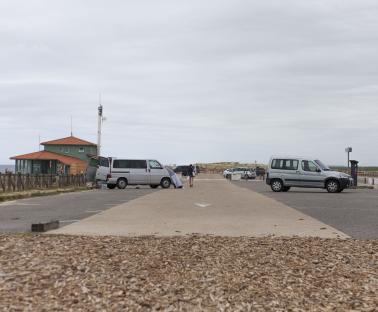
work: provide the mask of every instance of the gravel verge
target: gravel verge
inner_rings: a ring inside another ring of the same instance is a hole
[[[373,241],[309,238],[264,238],[195,236],[163,238],[155,237],[124,238],[120,237],[94,237],[24,234],[20,235],[0,235],[0,310],[5,311],[152,311],[156,310],[175,311],[377,311],[378,301],[378,240]]]

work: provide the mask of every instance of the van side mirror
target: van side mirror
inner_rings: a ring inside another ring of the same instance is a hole
[[[318,168],[317,167],[316,172],[320,173],[322,171]]]

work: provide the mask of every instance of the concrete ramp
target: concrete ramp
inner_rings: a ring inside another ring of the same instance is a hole
[[[196,179],[194,188],[189,188],[186,184],[184,189],[171,189],[159,191],[120,205],[98,214],[49,233],[81,235],[101,235],[134,236],[148,235],[169,236],[185,235],[194,233],[224,236],[313,236],[326,238],[347,237],[347,235],[327,225],[277,201],[252,191],[238,187],[216,176],[207,176],[203,179]]]

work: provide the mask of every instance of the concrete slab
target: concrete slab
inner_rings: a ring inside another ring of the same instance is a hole
[[[347,235],[317,220],[295,210],[275,200],[249,190],[238,187],[227,181],[220,180],[217,174],[212,180],[208,175],[203,179],[196,179],[194,188],[174,189],[162,190],[120,205],[75,223],[48,233],[82,235],[105,235],[128,236],[154,235],[163,236],[173,236],[197,233],[225,236],[266,236],[270,235],[283,236],[311,236],[335,238],[337,237],[346,238]]]

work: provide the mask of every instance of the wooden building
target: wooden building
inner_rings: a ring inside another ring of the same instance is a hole
[[[44,151],[42,151],[10,157],[15,161],[15,172],[34,174],[57,174],[61,173],[68,174],[77,174],[86,172],[85,171],[92,156],[97,155],[97,148],[96,144],[72,136],[64,138],[41,143],[44,147]]]

